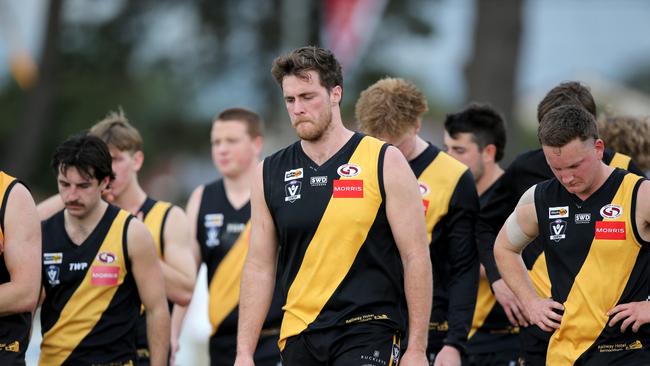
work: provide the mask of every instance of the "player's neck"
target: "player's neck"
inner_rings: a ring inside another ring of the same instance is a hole
[[[601,162],[598,168],[598,172],[595,179],[593,184],[589,188],[583,192],[574,194],[583,201],[587,200],[590,196],[596,192],[607,180],[614,170],[614,169],[605,164]]]
[[[243,207],[250,199],[250,195],[251,187],[250,183],[254,175],[258,162],[256,159],[247,170],[241,174],[235,177],[228,177],[224,176],[223,179],[227,198],[231,205],[236,209]]]
[[[492,186],[496,181],[504,172],[502,168],[501,168],[499,164],[491,164],[493,165],[487,166],[482,177],[477,181],[476,186],[477,192],[479,196],[480,196]]]
[[[349,140],[353,136],[354,132],[346,128],[343,124],[339,115],[333,114],[330,126],[318,140],[310,141],[302,140],[301,143],[302,148],[306,155],[314,162],[320,166],[324,163],[341,149]]]
[[[148,196],[140,186],[137,180],[138,179],[134,179],[125,189],[120,195],[115,197],[113,204],[125,210],[134,215],[136,215]]]
[[[64,212],[64,224],[66,232],[74,244],[81,245],[88,237],[96,227],[103,216],[108,206],[106,202],[100,199],[94,208],[82,217],[70,215],[67,209]]]

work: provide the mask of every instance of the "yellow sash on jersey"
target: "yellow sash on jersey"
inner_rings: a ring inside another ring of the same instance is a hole
[[[161,240],[163,236],[163,232],[162,232],[164,221],[165,215],[172,205],[171,203],[161,201],[157,201],[149,211],[144,219],[144,223],[149,230],[154,240],[154,241],[158,255],[161,259],[163,257],[162,252]]]
[[[2,207],[6,192],[9,186],[16,178],[12,177],[1,171],[0,172],[0,208]],[[0,248],[2,248],[4,244],[4,236],[3,231],[0,225]],[[0,255],[2,254],[3,250],[0,250]]]
[[[213,334],[217,332],[218,328],[228,315],[235,309],[239,302],[241,276],[246,256],[248,251],[250,236],[250,219],[237,240],[220,263],[216,269],[209,286],[209,317]]]
[[[63,308],[57,321],[43,336],[39,365],[45,366],[54,365],[61,365],[95,326],[111,302],[118,289],[123,282],[126,275],[126,263],[125,258],[128,254],[123,251],[123,239],[126,222],[129,216],[128,212],[120,210],[113,222],[97,253],[108,252],[116,255],[113,263],[103,263],[95,257],[82,281]],[[92,285],[93,266],[102,266],[119,267],[117,284],[109,286]]]
[[[306,250],[301,266],[288,291],[280,333],[279,346],[282,351],[288,338],[302,332],[315,320],[348,273],[372,226],[382,201],[378,178],[378,165],[380,150],[384,143],[366,135],[359,143],[348,163],[362,167],[359,175],[349,178],[341,177],[342,180],[352,179],[363,180],[363,198],[331,198],[314,235]]]

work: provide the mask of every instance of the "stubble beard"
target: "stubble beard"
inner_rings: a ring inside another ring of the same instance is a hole
[[[299,123],[296,127],[296,132],[301,140],[312,142],[317,141],[322,138],[322,137],[331,124],[332,120],[332,113],[330,109],[328,109],[323,117],[317,121],[303,122],[300,123],[311,123],[314,128],[310,130],[305,131],[301,131],[298,127]]]

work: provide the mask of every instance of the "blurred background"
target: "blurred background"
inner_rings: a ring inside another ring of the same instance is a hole
[[[193,187],[217,177],[209,155],[209,130],[212,117],[225,108],[240,106],[258,111],[266,120],[266,154],[295,140],[278,87],[269,73],[273,58],[298,46],[313,44],[332,49],[344,66],[343,118],[354,128],[354,104],[360,92],[379,78],[388,75],[409,78],[428,94],[430,109],[424,122],[425,136],[439,143],[445,114],[456,111],[470,101],[489,102],[506,117],[508,125],[507,162],[524,149],[536,147],[536,105],[550,88],[565,80],[579,80],[591,87],[601,113],[650,116],[650,2],[643,0],[266,0],[138,0],[0,0],[0,168],[28,183],[37,201],[56,192],[56,184],[48,162],[53,148],[66,137],[87,128],[120,106],[144,137],[146,162],[140,177],[142,185],[152,197],[184,205]],[[198,292],[184,337],[179,364],[198,364],[207,357],[204,347],[195,352],[193,344],[205,344],[208,331],[204,294]]]

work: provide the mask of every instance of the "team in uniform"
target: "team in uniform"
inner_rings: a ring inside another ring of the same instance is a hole
[[[40,300],[42,336],[39,365],[174,365],[184,317],[201,262],[207,266],[210,326],[209,353],[211,365],[436,365],[650,365],[650,293],[649,260],[650,186],[630,157],[606,148],[597,133],[595,104],[589,90],[578,82],[565,82],[552,89],[538,106],[540,148],[519,155],[505,171],[499,167],[505,143],[504,121],[492,107],[475,104],[446,117],[445,152],[418,135],[428,108],[424,94],[412,83],[400,78],[383,78],[362,92],[355,107],[360,133],[346,128],[341,118],[343,80],[340,63],[329,50],[311,46],[296,49],[274,60],[272,68],[298,141],[260,161],[263,122],[255,112],[240,108],[225,109],[214,119],[210,136],[213,160],[221,178],[195,188],[184,211],[170,203],[150,198],[138,185],[137,174],[144,162],[141,137],[121,112],[113,113],[86,132],[70,138],[57,147],[52,160],[59,194],[36,207],[25,184],[0,171],[0,365],[24,365],[34,311]]]

